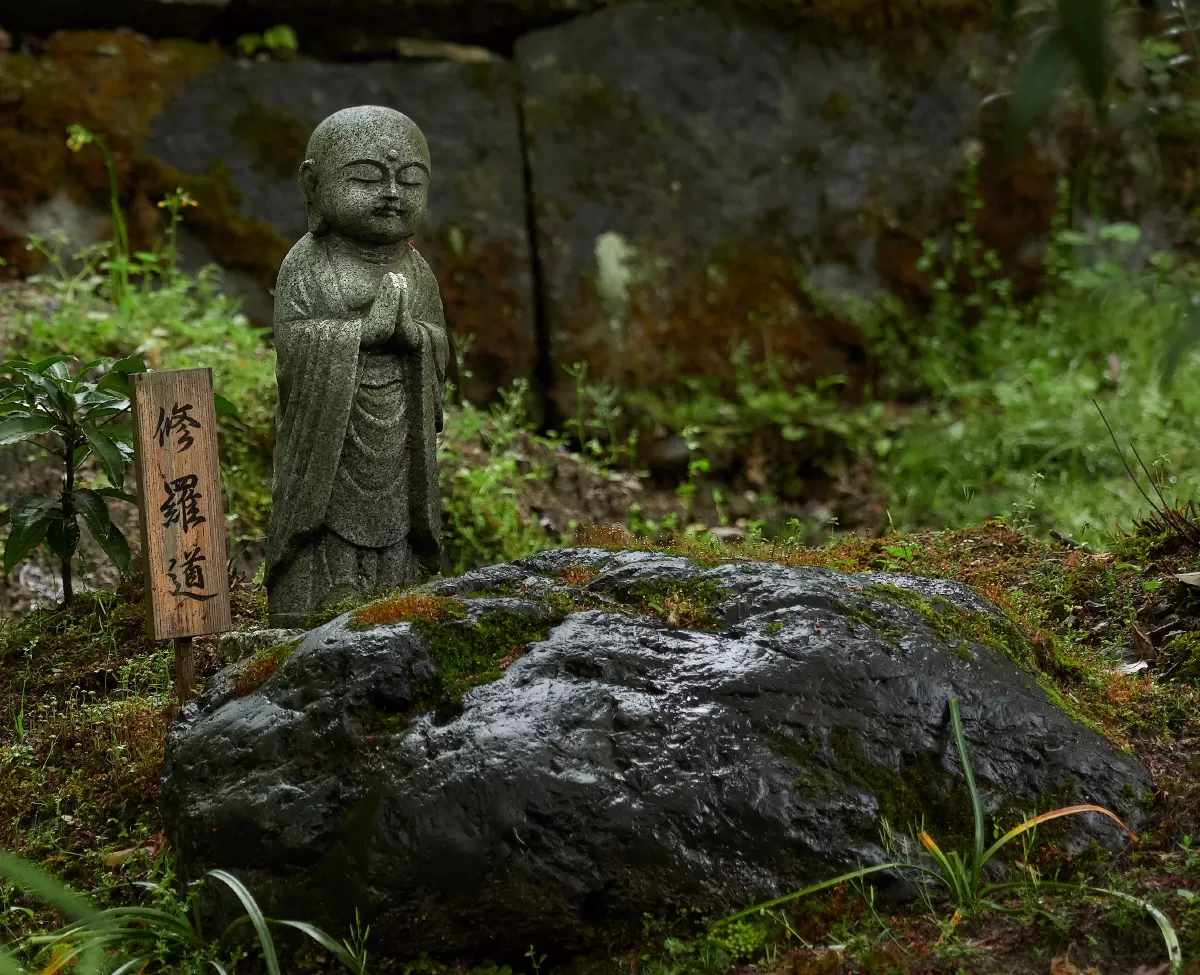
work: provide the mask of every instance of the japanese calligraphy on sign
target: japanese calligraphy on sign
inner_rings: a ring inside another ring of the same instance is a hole
[[[211,369],[193,369],[133,375],[132,390],[137,469],[150,625],[154,639],[182,638],[224,631],[231,627],[226,567],[226,547]]]

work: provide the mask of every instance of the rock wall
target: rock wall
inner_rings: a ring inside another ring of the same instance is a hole
[[[474,335],[467,395],[479,401],[518,377],[531,377],[557,415],[573,413],[570,364],[585,359],[595,376],[635,389],[657,389],[681,374],[730,372],[730,346],[745,341],[757,355],[784,355],[805,363],[811,376],[866,377],[870,367],[863,341],[848,324],[812,304],[800,279],[827,289],[867,292],[882,286],[919,297],[929,284],[915,266],[923,238],[947,231],[960,213],[959,183],[968,151],[982,151],[1004,112],[985,98],[1011,75],[1010,43],[969,18],[949,19],[971,4],[950,4],[921,23],[899,15],[904,4],[877,3],[890,29],[830,32],[832,0],[810,6],[826,19],[763,19],[779,3],[627,0],[536,31],[528,28],[601,5],[591,0],[530,0],[477,4],[479,22],[502,13],[523,30],[510,59],[484,51],[426,44],[423,59],[339,63],[232,60],[213,46],[150,41],[130,33],[62,33],[5,58],[0,94],[0,249],[20,271],[30,270],[21,237],[32,229],[67,222],[85,236],[100,234],[108,183],[98,156],[71,158],[61,136],[76,120],[109,136],[135,240],[147,241],[162,222],[154,200],[179,184],[202,203],[189,217],[186,255],[223,264],[256,318],[269,317],[268,289],[285,250],[304,228],[294,174],[311,127],[328,112],[363,100],[391,104],[415,118],[429,136],[435,168],[429,222],[418,242],[438,274],[453,333]],[[1034,282],[1059,174],[1071,171],[1079,143],[1068,134],[1017,160],[984,152],[981,227],[1017,278]],[[302,50],[319,52],[325,37],[350,28],[377,32],[368,53],[395,52],[399,25],[468,39],[437,25],[451,3],[345,1],[302,36]],[[1171,208],[1151,204],[1169,180],[1156,171],[1104,177],[1123,190],[1115,211],[1124,217],[1150,211],[1170,226]],[[266,0],[169,5],[217,19],[233,11],[274,11]],[[317,8],[300,2],[290,20],[302,27]],[[1052,134],[1079,121],[1067,111]]]
[[[858,337],[842,323],[805,312],[796,284],[799,272],[827,285],[865,292],[878,286],[895,237],[920,240],[953,205],[963,139],[971,130],[978,100],[961,50],[933,51],[903,74],[880,53],[854,41],[822,46],[771,28],[734,22],[690,4],[637,2],[527,36],[517,45],[551,362],[589,361],[597,374],[634,388],[654,388],[679,373],[727,373],[732,342],[749,341],[757,353],[779,354],[808,363],[813,376],[853,373],[865,356]],[[570,403],[570,378],[557,371],[555,393],[560,407]],[[911,47],[918,35],[898,33],[893,41]]]

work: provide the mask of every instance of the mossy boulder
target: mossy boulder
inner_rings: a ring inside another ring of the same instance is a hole
[[[553,551],[432,583],[320,625],[265,668],[252,657],[219,674],[170,732],[160,791],[171,845],[188,875],[219,865],[244,878],[269,914],[344,925],[360,911],[387,953],[451,952],[520,958],[530,943],[568,950],[604,944],[641,929],[643,916],[696,907],[712,916],[881,858],[880,818],[902,833],[919,818],[943,846],[965,849],[971,835],[970,804],[949,726],[948,701],[959,699],[985,810],[998,826],[1012,825],[1021,813],[1074,801],[1106,805],[1138,829],[1148,772],[1056,706],[1019,662],[1024,636],[999,610],[962,584],[889,574],[858,575],[764,563],[734,563],[705,568],[678,556],[579,549]],[[1105,818],[1079,817],[1056,841],[1067,851],[1093,842],[1119,848],[1124,836]]]

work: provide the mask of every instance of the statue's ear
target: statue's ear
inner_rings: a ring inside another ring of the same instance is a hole
[[[299,171],[299,180],[305,202],[308,218],[308,230],[315,236],[319,236],[329,231],[328,223],[321,212],[317,197],[318,176],[315,164],[312,159],[306,159],[302,164]]]

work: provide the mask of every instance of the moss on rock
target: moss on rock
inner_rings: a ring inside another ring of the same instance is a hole
[[[442,622],[425,619],[414,620],[412,626],[430,642],[430,652],[436,671],[434,677],[421,681],[417,690],[418,709],[452,713],[460,707],[463,695],[473,687],[498,679],[512,662],[525,652],[529,644],[545,639],[559,618],[508,609],[494,609],[483,612],[476,620],[461,619]]]
[[[406,593],[377,600],[357,610],[353,615],[349,624],[352,629],[367,629],[375,626],[405,622],[439,623],[444,621],[464,619],[467,615],[467,605],[458,598],[419,593]]]
[[[938,595],[928,599],[911,590],[886,584],[875,584],[869,588],[874,595],[917,612],[926,619],[935,633],[954,642],[951,650],[961,657],[965,641],[993,649],[1022,667],[1033,669],[1036,663],[1031,642],[1018,626],[1006,617],[965,609]]]
[[[153,204],[180,181],[155,179],[158,169],[139,145],[171,96],[220,57],[217,49],[188,42],[153,42],[129,32],[80,31],[55,33],[47,41],[42,56],[10,53],[0,74],[0,201],[17,213],[64,190],[73,198],[107,212],[110,186],[102,154],[92,147],[72,154],[66,146],[67,127],[75,122],[105,137],[113,151],[120,199],[127,215],[131,243],[135,249],[148,247],[166,217]],[[33,270],[32,255],[16,238],[5,242],[2,256],[22,272]]]
[[[641,611],[658,616],[671,628],[696,629],[714,629],[721,623],[714,610],[726,593],[713,579],[672,579],[662,582],[640,581],[631,588],[632,603]]]
[[[839,727],[831,733],[829,744],[837,763],[837,767],[849,781],[873,795],[878,803],[879,815],[891,825],[902,830],[920,824],[936,833],[939,840],[966,847],[973,835],[972,807],[965,783],[936,764],[929,752],[907,757],[895,767],[874,763],[862,755],[857,737],[851,728]]]
[[[301,641],[297,639],[280,643],[260,651],[245,664],[232,685],[230,693],[233,698],[244,697],[258,690],[279,668],[292,654]]]

